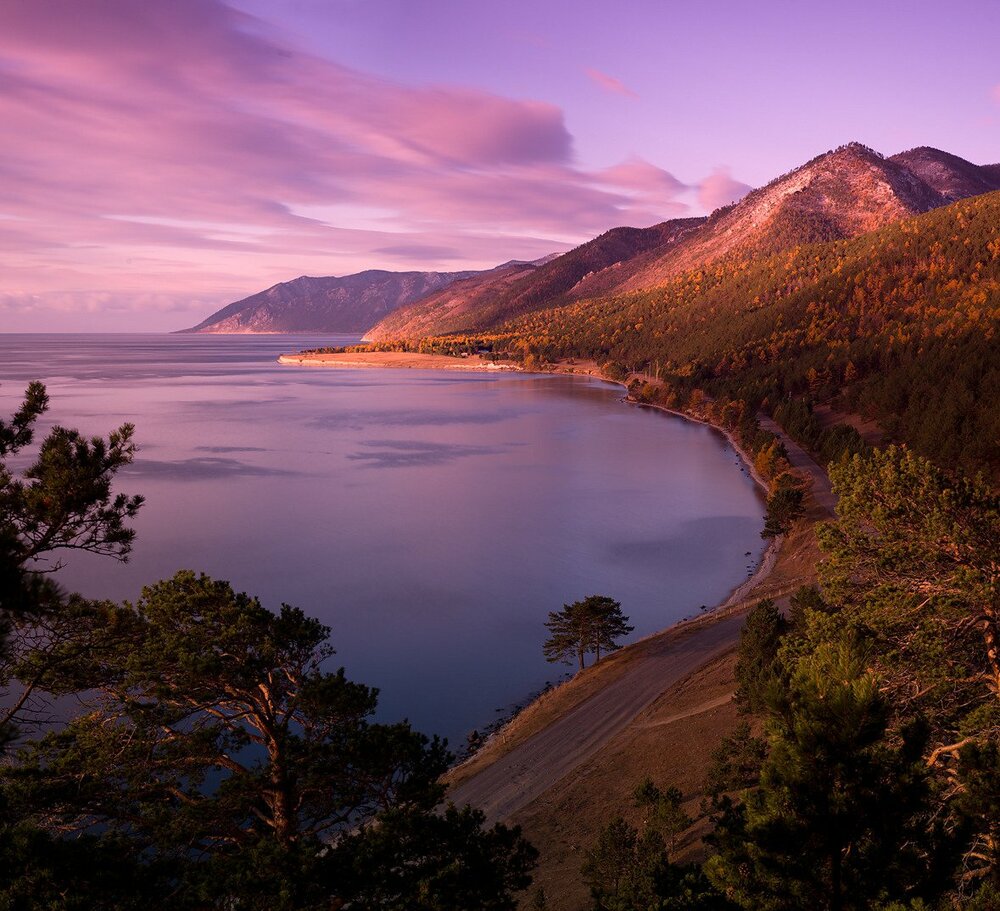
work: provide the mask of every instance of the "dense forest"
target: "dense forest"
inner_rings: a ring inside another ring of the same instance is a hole
[[[439,340],[438,345],[481,347],[537,365],[565,359],[592,359],[621,375],[636,371],[664,381],[683,405],[695,389],[713,397],[738,399],[773,412],[796,402],[809,413],[820,402],[874,418],[888,437],[903,442],[941,464],[997,470],[1000,460],[1000,193],[968,199],[851,240],[799,246],[765,259],[730,258],[675,278],[659,288],[616,297],[587,301],[530,315],[484,337]]]

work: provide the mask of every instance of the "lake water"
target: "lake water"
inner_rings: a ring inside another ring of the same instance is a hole
[[[129,564],[75,555],[60,574],[63,584],[94,597],[135,598],[143,585],[187,567],[226,579],[275,609],[283,600],[323,619],[350,677],[381,688],[380,718],[409,718],[418,728],[461,742],[468,731],[565,672],[540,655],[547,612],[593,593],[619,599],[641,637],[724,599],[762,553],[762,497],[724,438],[710,428],[622,403],[621,388],[588,378],[401,370],[343,370],[279,366],[276,355],[312,345],[344,343],[337,338],[116,335],[0,335],[0,414],[10,415],[29,379],[45,381],[53,404],[46,420],[101,435],[125,420],[135,423],[140,452],[135,465],[121,475],[119,490],[146,495]]]

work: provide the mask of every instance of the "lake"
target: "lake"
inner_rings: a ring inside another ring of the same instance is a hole
[[[351,339],[323,336],[1,335],[0,344],[0,412],[9,416],[31,378],[45,381],[53,404],[44,425],[56,423],[101,435],[125,420],[135,423],[140,450],[136,463],[120,475],[118,489],[148,498],[135,524],[139,535],[129,564],[74,554],[58,577],[63,585],[93,597],[133,599],[143,585],[188,567],[229,581],[276,609],[284,601],[323,619],[349,677],[381,688],[380,719],[408,718],[422,731],[447,735],[454,744],[567,669],[547,664],[540,654],[547,612],[596,592],[618,599],[641,637],[724,599],[762,555],[763,498],[723,436],[709,427],[622,403],[622,388],[589,378],[526,374],[303,368],[277,365],[277,354]]]

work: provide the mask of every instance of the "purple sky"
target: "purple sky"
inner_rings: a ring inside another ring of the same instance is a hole
[[[368,269],[453,269],[483,267],[564,249],[618,224],[646,225],[671,217],[705,212],[836,145],[856,139],[889,153],[928,143],[980,163],[1000,161],[1000,3],[858,2],[591,0],[230,0],[0,0],[0,331],[162,330],[191,325],[224,303],[300,274],[341,274]]]

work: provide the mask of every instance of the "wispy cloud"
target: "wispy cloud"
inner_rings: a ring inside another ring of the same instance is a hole
[[[667,171],[638,156],[633,156],[622,162],[592,174],[593,179],[602,185],[630,196],[632,201],[629,212],[630,224],[645,225],[668,218],[687,214],[689,207],[686,198],[692,188]]]
[[[591,81],[606,91],[615,94],[634,99],[638,99],[639,95],[633,90],[617,78],[595,68],[586,68],[585,72]]]
[[[508,98],[476,89],[407,85],[367,74],[279,43],[253,18],[216,0],[172,0],[168,3],[104,0],[81,13],[76,0],[0,4],[0,118],[6,132],[0,154],[0,308],[24,322],[33,311],[154,312],[165,326],[174,311],[203,311],[297,274],[339,274],[373,266],[459,268],[540,256],[576,244],[614,225],[649,223],[686,212],[685,185],[657,166],[636,158],[596,173],[575,163],[573,140],[561,109],[545,101]],[[610,92],[635,95],[615,78],[591,69],[589,76]]]
[[[729,167],[718,167],[698,185],[698,199],[701,206],[709,212],[737,201],[747,194],[753,188],[735,179],[731,176]]]

